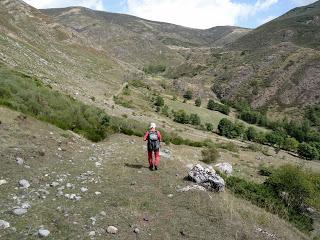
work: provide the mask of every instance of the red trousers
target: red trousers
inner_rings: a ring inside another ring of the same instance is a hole
[[[149,167],[152,167],[153,166],[153,155],[152,157],[153,152],[154,152],[155,158],[155,163],[154,165],[157,166],[158,166],[160,159],[160,154],[159,149],[158,151],[148,151],[148,155]]]

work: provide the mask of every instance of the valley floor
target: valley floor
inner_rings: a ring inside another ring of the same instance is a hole
[[[0,180],[6,180],[7,184],[0,185],[0,219],[10,222],[11,227],[0,231],[0,239],[38,239],[37,231],[42,227],[51,231],[49,239],[219,239],[309,239],[306,235],[302,234],[287,222],[241,199],[236,198],[228,191],[221,194],[193,191],[179,193],[177,190],[193,183],[183,180],[187,174],[187,165],[197,163],[201,157],[201,149],[184,146],[162,146],[166,151],[162,158],[159,172],[148,171],[144,142],[139,138],[122,135],[114,135],[102,142],[94,144],[71,132],[67,132],[29,117],[25,118],[19,113],[0,107],[1,124],[0,129],[0,169]],[[25,215],[19,216],[12,215],[12,209],[27,202],[32,206]],[[117,235],[106,234],[106,228],[111,225],[116,226],[119,230]],[[18,182],[22,179],[28,180],[31,185],[28,189],[20,189]],[[15,162],[18,157],[24,159],[24,165],[19,165]],[[136,226],[140,231],[139,235],[133,232]],[[95,236],[88,236],[94,232]]]

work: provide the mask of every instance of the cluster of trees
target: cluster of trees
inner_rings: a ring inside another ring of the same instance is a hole
[[[234,123],[228,119],[225,118],[220,121],[218,126],[218,130],[220,134],[229,138],[240,138],[259,143],[264,144],[270,145],[279,149],[282,149],[294,152],[297,152],[300,156],[305,158],[309,160],[318,159],[320,158],[320,142],[312,142],[308,143],[304,142],[300,142],[295,138],[287,134],[287,132],[278,130],[274,131],[270,131],[265,133],[260,131],[253,127],[246,128],[244,124],[239,122]]]
[[[208,102],[207,107],[207,109],[217,111],[222,113],[226,115],[229,115],[230,111],[230,107],[226,105],[218,103],[217,104],[214,100],[210,99]]]
[[[201,124],[201,120],[199,116],[197,114],[193,114],[193,113],[189,115],[183,110],[179,110],[177,111],[173,111],[173,120],[176,122],[184,124],[200,125]]]
[[[273,132],[268,136],[264,136],[259,132],[256,137],[247,136],[249,140],[264,143],[266,142],[287,150],[296,151],[303,157],[307,159],[320,159],[320,134],[319,130],[320,116],[320,106],[316,105],[317,106],[309,107],[306,111],[304,121],[290,121],[286,118],[274,121],[269,119],[264,112],[256,111],[252,110],[248,102],[241,100],[233,103],[225,102],[238,110],[240,119],[251,124],[255,124],[272,130]]]

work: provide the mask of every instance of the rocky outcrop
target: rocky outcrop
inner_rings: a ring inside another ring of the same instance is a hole
[[[210,191],[222,192],[225,188],[225,182],[223,178],[217,174],[216,175],[215,171],[212,169],[202,167],[200,164],[197,164],[189,171],[188,175],[191,180],[195,182],[199,185],[204,187],[205,188]]]

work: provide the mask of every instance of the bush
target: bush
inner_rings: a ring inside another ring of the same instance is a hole
[[[220,134],[228,138],[234,138],[237,136],[234,133],[234,124],[229,120],[225,118],[221,119],[218,125],[218,129]]]
[[[247,139],[247,140],[252,141],[256,141],[258,137],[258,133],[256,129],[253,127],[249,127],[246,132],[245,134]]]
[[[17,72],[12,71],[0,66],[0,104],[8,106],[8,107],[32,116],[40,120],[48,122],[66,130],[71,130],[80,134],[93,141],[100,141],[106,137],[106,131],[109,125],[109,116],[103,111],[95,107],[84,104],[67,96],[42,85],[40,81]]]
[[[157,64],[159,65],[149,65],[143,68],[143,71],[147,74],[155,74],[162,73],[166,71],[166,66],[161,64]]]
[[[266,182],[267,185],[272,187],[277,193],[280,197],[284,192],[285,194],[283,200],[288,206],[293,208],[299,210],[301,209],[303,204],[305,204],[307,199],[311,197],[313,191],[314,191],[312,182],[310,182],[308,174],[299,167],[290,165],[285,165],[274,171],[273,172]]]
[[[155,106],[159,106],[160,107],[164,106],[164,101],[163,97],[159,96],[156,96],[154,102]]]
[[[207,130],[207,131],[212,132],[214,129],[214,127],[212,123],[206,123],[205,126]]]
[[[272,132],[274,131],[267,133],[265,137],[266,137],[266,142],[272,145],[273,146],[280,147],[280,148],[282,147],[284,142],[284,138],[282,134],[278,132]]]
[[[161,113],[167,117],[171,116],[170,115],[169,111],[169,107],[166,105],[164,105],[161,110]]]
[[[191,90],[187,90],[184,94],[183,97],[187,100],[191,100],[193,97],[193,92]]]
[[[283,149],[288,150],[286,151],[291,151],[296,152],[298,150],[299,144],[299,143],[295,138],[291,137],[286,137],[283,144]]]
[[[219,152],[218,151],[214,146],[209,146],[211,147],[208,147],[203,150],[202,151],[202,159],[201,161],[207,164],[215,163],[220,156]]]
[[[184,110],[179,110],[173,113],[174,115],[174,119],[172,119],[176,122],[184,124],[188,124],[189,122],[189,116],[187,114]]]
[[[202,98],[197,98],[195,101],[195,106],[200,107],[202,102],[201,99]]]
[[[211,99],[209,101],[208,100],[207,109],[217,111],[227,115],[230,113],[230,109],[229,106],[220,104],[215,102],[215,101]]]
[[[260,166],[259,173],[261,176],[271,176],[272,172],[273,174],[274,169],[270,167],[262,166],[261,168]]]
[[[238,153],[239,151],[238,146],[235,144],[231,142],[227,142],[229,143],[220,143],[216,145],[219,148],[227,150],[231,152],[233,152]]]
[[[190,124],[195,125],[200,125],[201,123],[200,117],[196,114],[190,114],[189,121]]]
[[[307,159],[308,160],[315,160],[319,159],[319,153],[316,147],[313,146],[307,143],[301,143],[298,148],[298,154],[302,157]]]

